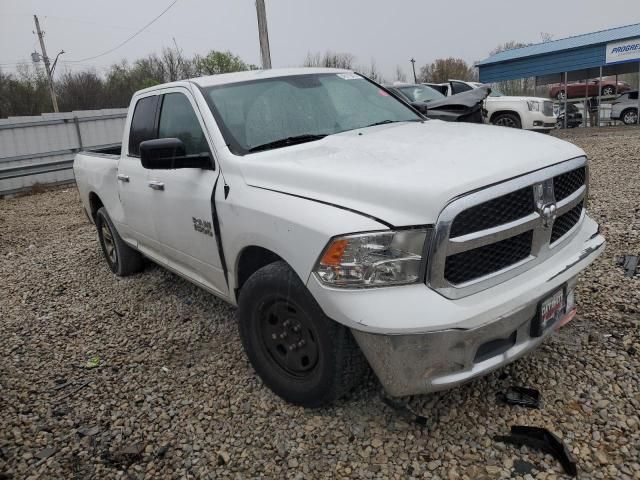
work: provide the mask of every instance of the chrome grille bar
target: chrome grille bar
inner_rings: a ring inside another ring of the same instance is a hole
[[[553,255],[554,251],[569,240],[584,217],[584,210],[578,222],[565,234],[551,245],[551,238],[553,225],[556,219],[573,209],[585,200],[588,188],[588,174],[585,178],[585,183],[568,196],[556,203],[554,192],[554,178],[579,168],[587,168],[587,161],[585,157],[578,157],[454,199],[441,211],[436,227],[432,244],[426,281],[429,286],[448,298],[460,298],[489,288],[507,280],[529,269]],[[450,283],[445,277],[445,268],[448,257],[477,249],[521,235],[532,230],[530,255],[526,258],[498,271],[457,284]],[[535,203],[536,211],[519,219],[471,233],[450,238],[451,226],[458,215],[466,210],[510,193],[530,186]]]

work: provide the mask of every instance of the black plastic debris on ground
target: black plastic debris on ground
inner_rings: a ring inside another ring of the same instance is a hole
[[[577,465],[575,459],[571,453],[561,440],[554,434],[545,428],[537,427],[515,425],[511,426],[511,435],[499,435],[494,437],[495,441],[521,446],[525,445],[545,452],[550,454],[559,461],[568,475],[577,476]]]
[[[530,474],[536,467],[535,465],[529,462],[520,459],[516,459],[513,464],[515,472],[523,475]]]
[[[637,274],[640,274],[640,257],[637,255],[625,255],[617,258],[617,265],[622,267],[625,271],[625,276],[632,277]]]
[[[538,409],[540,406],[540,394],[538,390],[530,388],[515,386],[510,386],[506,392],[498,394],[498,401],[511,405],[515,405]]]
[[[383,390],[379,395],[382,402],[397,412],[404,416],[410,421],[420,426],[425,426],[427,423],[427,418],[423,416],[418,414],[410,408],[407,402],[388,396]]]

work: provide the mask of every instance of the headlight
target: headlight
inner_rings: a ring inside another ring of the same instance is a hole
[[[530,111],[540,111],[540,102],[536,101],[527,101],[527,104]]]
[[[411,284],[420,282],[422,278],[425,243],[431,232],[428,228],[357,234],[334,238],[325,249],[316,267],[315,272],[322,283],[336,287],[368,287]]]

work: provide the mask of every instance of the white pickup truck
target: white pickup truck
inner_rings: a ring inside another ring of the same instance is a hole
[[[503,94],[497,89],[492,87],[492,91],[485,101],[484,106],[487,113],[486,118],[487,122],[495,125],[535,131],[543,133],[549,133],[556,128],[557,116],[554,112],[554,103],[547,98],[522,96],[508,96]],[[445,95],[450,96],[486,86],[482,83],[457,80],[451,80],[441,84],[426,84],[436,89]]]
[[[447,389],[501,367],[528,352],[575,315],[574,290],[578,275],[602,252],[605,242],[596,223],[587,215],[588,165],[584,152],[570,143],[521,131],[428,120],[380,86],[351,71],[328,69],[276,69],[219,75],[155,86],[136,93],[132,98],[120,153],[78,153],[73,166],[84,210],[95,225],[106,261],[113,273],[126,276],[142,269],[144,256],[237,306],[240,337],[252,366],[268,387],[289,402],[312,407],[330,403],[353,388],[371,367],[390,396],[401,396]]]

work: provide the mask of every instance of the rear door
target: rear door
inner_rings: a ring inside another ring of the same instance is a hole
[[[210,169],[190,168],[179,168],[171,170],[150,170],[149,181],[158,186],[152,193],[152,201],[150,207],[155,223],[155,227],[169,267],[223,296],[227,295],[228,289],[219,251],[214,224],[213,212],[214,202],[213,194],[215,186],[219,196],[223,191],[223,184],[216,185],[220,172],[214,160],[205,127],[191,92],[184,88],[179,87],[164,91],[160,104],[158,127],[158,138],[178,138],[183,141],[187,155],[208,152],[212,160]]]
[[[159,262],[164,264],[162,251],[153,219],[149,212],[153,199],[153,191],[149,186],[149,171],[143,168],[140,161],[139,146],[142,141],[155,138],[157,127],[156,123],[160,96],[152,94],[138,99],[133,107],[134,111],[127,138],[118,167],[118,191],[124,214],[124,224],[118,226],[118,231],[125,240],[135,244],[141,252]]]

